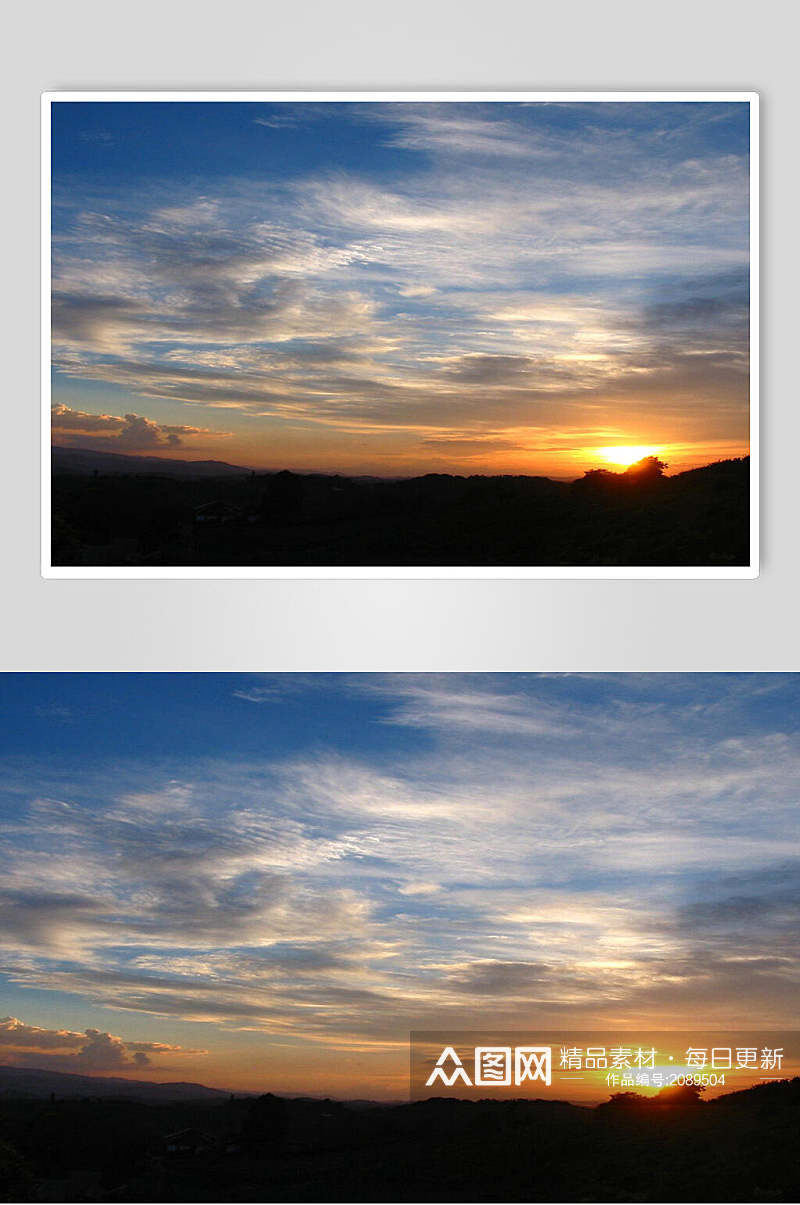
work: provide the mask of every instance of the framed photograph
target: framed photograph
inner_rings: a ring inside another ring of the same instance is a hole
[[[47,93],[43,99],[43,288],[42,573],[51,577],[755,577],[758,572],[758,97],[751,92],[503,93],[111,93]]]

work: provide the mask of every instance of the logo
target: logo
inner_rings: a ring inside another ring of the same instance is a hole
[[[428,1088],[438,1081],[450,1088],[458,1081],[469,1087],[485,1087],[520,1086],[537,1080],[548,1086],[552,1083],[552,1049],[548,1046],[478,1046],[473,1048],[473,1078],[471,1079],[461,1059],[452,1046],[447,1046],[442,1051],[426,1083]]]
[[[539,1098],[556,1094],[561,1099],[599,1099],[618,1092],[657,1094],[666,1089],[695,1089],[715,1095],[721,1091],[788,1078],[800,1069],[800,1032],[783,1036],[782,1042],[768,1031],[569,1031],[538,1027],[532,1031],[491,1029],[412,1031],[410,1037],[409,1087],[412,1099],[427,1099],[433,1095],[467,1099],[485,1099],[490,1096]]]

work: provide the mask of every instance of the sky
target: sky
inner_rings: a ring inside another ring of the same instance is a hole
[[[398,476],[426,472],[543,474],[571,479],[589,468],[626,463],[634,453],[659,455],[676,471],[748,451],[749,113],[746,102],[455,103],[59,102],[52,105],[52,419],[55,444],[139,454],[218,459],[254,467]]]
[[[0,1063],[157,1080],[192,1080],[227,1089],[393,1099],[407,1096],[409,1033],[421,1030],[517,1030],[756,1029],[782,1036],[796,1025],[800,966],[797,941],[800,893],[800,675],[265,675],[7,674],[0,677]]]

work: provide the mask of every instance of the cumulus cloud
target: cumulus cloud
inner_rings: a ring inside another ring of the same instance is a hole
[[[129,1041],[94,1028],[88,1028],[82,1033],[63,1029],[55,1030],[27,1024],[17,1018],[9,1016],[0,1019],[0,1054],[4,1060],[15,1066],[26,1066],[85,1073],[138,1069],[161,1064],[161,1058],[178,1055],[198,1056],[207,1053],[202,1050],[189,1050],[177,1045],[151,1041]]]
[[[64,446],[107,446],[133,451],[181,447],[186,439],[211,436],[224,437],[231,433],[203,427],[159,423],[146,417],[130,413],[120,416],[82,412],[57,403],[51,410],[52,430],[56,433],[55,442]]]

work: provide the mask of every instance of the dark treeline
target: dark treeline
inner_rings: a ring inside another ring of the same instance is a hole
[[[749,459],[738,459],[667,477],[652,459],[623,473],[592,471],[573,484],[526,476],[466,477],[435,475],[392,481],[283,472],[190,478],[165,474],[55,471],[52,492],[53,564],[64,566],[270,566],[740,566],[749,564]]]
[[[105,1099],[0,1100],[0,1199],[11,1201],[222,1201],[338,1201],[791,1202],[800,1200],[800,1079],[764,1085],[706,1102],[676,1098],[656,1103],[622,1097],[594,1109],[550,1101],[465,1101],[438,1099],[392,1106],[284,1099],[273,1096],[164,1104]]]

